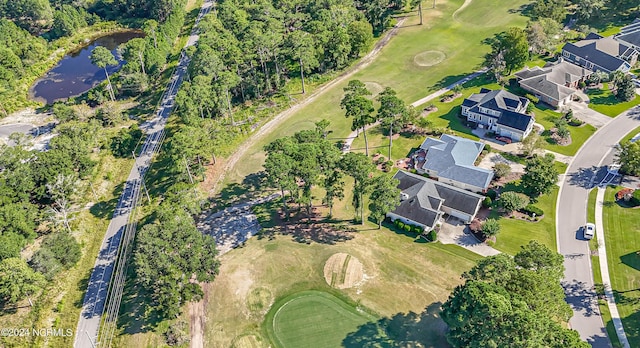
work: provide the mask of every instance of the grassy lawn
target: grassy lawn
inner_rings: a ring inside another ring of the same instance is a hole
[[[394,88],[406,102],[410,103],[470,73],[480,66],[490,47],[482,44],[482,40],[510,26],[524,26],[527,19],[519,14],[518,7],[529,2],[524,0],[497,2],[490,0],[474,0],[452,20],[452,14],[465,2],[462,0],[439,0],[435,9],[425,6],[425,26],[415,26],[417,16],[409,17],[405,25],[370,65],[352,77],[361,81]],[[310,129],[317,120],[326,119],[331,121],[331,129],[335,138],[344,137],[350,133],[351,120],[345,118],[339,104],[343,94],[344,83],[337,85],[288,118],[284,125],[255,143],[238,162],[226,179],[232,182],[239,182],[247,175],[260,170],[263,162],[262,147],[277,138],[305,129]],[[422,52],[435,50],[444,53],[445,59],[437,65],[429,66],[420,66],[414,62],[414,57]],[[476,12],[490,9],[482,20],[482,24],[476,23],[468,24],[459,18],[473,17]]]
[[[267,315],[265,321],[266,331],[276,347],[336,347],[340,346],[347,334],[354,331],[361,325],[376,318],[366,313],[328,293],[317,291],[304,291],[292,295],[284,299],[273,306]]]
[[[616,301],[630,345],[634,347],[640,346],[640,257],[637,253],[640,249],[640,211],[636,208],[625,208],[615,203],[615,194],[620,188],[613,188],[609,187],[606,191],[605,198],[605,205],[603,209],[603,219],[606,238],[607,252],[612,287],[616,296]]]
[[[531,240],[536,240],[546,245],[552,250],[556,250],[555,218],[556,202],[559,188],[556,185],[550,194],[541,196],[534,205],[544,211],[544,217],[540,220],[536,222],[527,221],[503,216],[499,218],[500,230],[494,247],[499,250],[512,255],[516,253],[520,250],[520,246],[525,245]],[[497,212],[492,212],[492,217],[498,217]]]
[[[534,113],[536,118],[536,122],[542,125],[546,129],[542,134],[545,141],[543,147],[544,148],[551,151],[570,156],[575,155],[584,142],[596,131],[596,128],[591,125],[587,124],[577,127],[567,126],[571,134],[571,144],[564,146],[559,145],[551,138],[550,129],[555,127],[555,120],[562,116],[562,115],[541,104],[534,106]]]
[[[352,225],[354,210],[351,204],[351,194],[347,190],[345,199],[336,202],[333,219],[339,223],[356,228],[358,232],[349,232],[344,241],[323,242],[298,240],[299,229],[290,229],[288,234],[269,234],[249,240],[245,245],[222,256],[220,273],[213,283],[206,285],[209,299],[206,303],[205,347],[231,347],[240,342],[269,342],[269,312],[287,302],[286,298],[304,291],[313,290],[331,294],[347,304],[357,306],[380,319],[371,321],[365,325],[376,325],[386,318],[402,318],[401,322],[407,325],[418,325],[406,313],[424,313],[427,307],[438,307],[461,281],[460,274],[473,266],[481,257],[455,245],[416,242],[413,238],[370,223]],[[362,263],[365,276],[362,282],[353,287],[340,290],[332,287],[325,280],[323,272],[326,261],[335,253],[347,253]],[[281,202],[254,207],[259,220],[267,230],[274,225],[273,217]],[[425,342],[433,342],[433,346],[441,346],[446,342],[441,333],[430,331],[425,322],[414,331],[425,335],[420,338]],[[327,207],[317,207],[319,215],[327,216]],[[316,203],[323,194],[318,190],[314,194]],[[346,332],[356,336],[356,330],[340,333],[343,339]],[[303,322],[293,322],[287,325],[303,325]]]
[[[640,104],[640,97],[636,96],[633,100],[626,102],[622,102],[615,97],[609,88],[608,84],[606,82],[603,86],[602,90],[589,90],[587,93],[590,99],[589,107],[594,110],[611,117],[614,117],[636,105]]]
[[[621,143],[625,141],[627,141],[631,139],[638,134],[640,134],[640,127],[637,127],[637,128],[628,133],[621,141]]]

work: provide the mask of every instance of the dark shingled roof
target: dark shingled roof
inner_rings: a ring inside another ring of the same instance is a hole
[[[490,90],[483,88],[480,93],[473,94],[463,102],[463,106],[471,107],[469,111],[482,114],[486,114],[480,111],[480,107],[482,107],[501,112],[501,117],[496,117],[492,115],[488,116],[497,118],[497,124],[524,131],[526,131],[529,125],[534,119],[530,116],[516,110],[522,110],[527,103],[529,102],[527,98],[521,97],[501,89],[499,90]],[[529,75],[525,70],[523,76]]]
[[[604,38],[596,34],[594,35],[596,36],[590,35],[585,39],[574,43],[566,43],[563,48],[563,50],[594,63],[599,66],[610,71],[614,71],[618,69],[626,63],[624,60],[618,57],[623,56],[630,48],[630,47],[609,37]]]
[[[427,226],[432,227],[443,213],[440,209],[440,205],[472,215],[475,214],[480,202],[483,200],[483,196],[470,192],[430,179],[404,171],[399,171],[393,176],[400,181],[398,186],[406,197],[392,213],[423,224]]]
[[[622,28],[620,33],[614,36],[615,39],[632,45],[636,47],[636,48],[640,48],[640,19],[635,19],[633,23],[629,25]]]
[[[510,111],[503,111],[503,112],[499,119],[497,123],[505,126],[523,131],[526,131],[529,125],[532,120],[532,116]]]

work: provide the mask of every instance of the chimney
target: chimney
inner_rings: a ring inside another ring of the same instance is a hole
[[[571,74],[567,72],[565,72],[565,83],[570,84],[571,82]]]

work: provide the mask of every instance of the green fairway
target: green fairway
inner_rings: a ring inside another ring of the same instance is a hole
[[[464,4],[464,0],[442,0],[437,2],[435,9],[431,9],[431,3],[427,1],[424,11],[424,26],[416,25],[418,20],[417,16],[409,16],[396,35],[369,66],[349,77],[395,89],[400,97],[409,104],[471,73],[480,67],[490,47],[481,41],[511,26],[525,26],[527,18],[520,14],[519,8],[530,1],[523,0],[509,1],[474,0],[456,14],[456,18],[464,18],[479,11],[485,26],[468,25],[452,19],[453,13]],[[336,139],[347,136],[351,130],[351,120],[344,117],[344,112],[339,105],[348,80],[336,85],[289,117],[281,127],[258,140],[252,145],[227,176],[228,181],[239,182],[247,175],[260,170],[263,162],[260,154],[263,146],[279,137],[290,135],[299,130],[312,128],[313,123],[324,118],[330,121],[331,137]],[[454,121],[449,120],[455,128],[460,126]],[[452,107],[460,103],[453,102]]]
[[[603,212],[603,221],[605,233],[607,252],[607,257],[612,288],[616,297],[616,303],[622,319],[626,334],[632,347],[640,347],[640,256],[638,252],[640,248],[640,209],[622,207],[615,202],[615,194],[621,187],[609,187],[606,191]]]
[[[268,334],[276,346],[287,348],[300,347],[328,348],[340,346],[342,341],[348,333],[355,331],[359,326],[375,318],[355,308],[329,293],[318,291],[306,291],[297,293],[279,301],[282,305],[274,305],[266,318],[266,327]]]

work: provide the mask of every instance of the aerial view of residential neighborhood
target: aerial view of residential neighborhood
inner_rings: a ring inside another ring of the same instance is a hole
[[[44,347],[69,348],[189,347],[194,348],[539,348],[640,348],[640,0],[0,0],[0,348]]]

